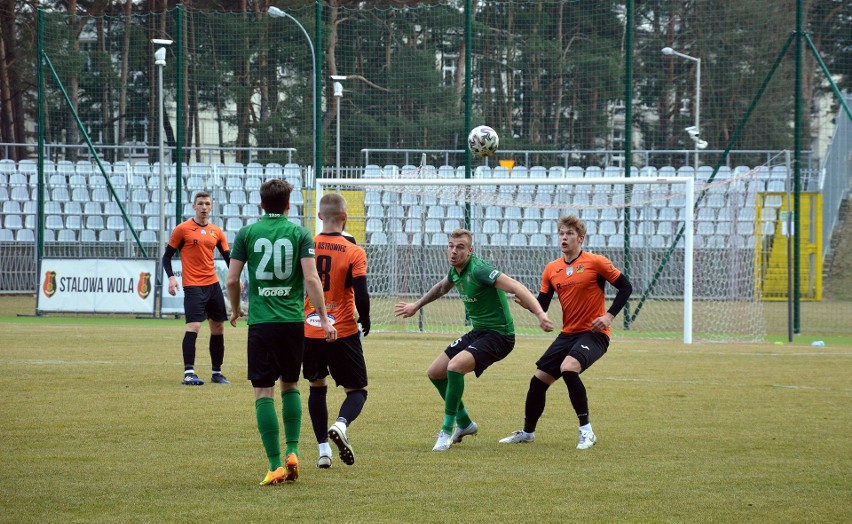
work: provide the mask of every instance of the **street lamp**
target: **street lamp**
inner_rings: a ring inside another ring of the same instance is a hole
[[[313,43],[311,38],[304,27],[296,18],[276,7],[270,6],[267,11],[270,16],[278,18],[287,18],[293,21],[302,31],[308,42],[312,57],[313,79],[313,153],[314,177],[321,177],[320,167],[317,157],[317,142],[318,131],[317,108],[317,94],[316,57]]]
[[[341,105],[343,94],[343,86],[341,82],[347,79],[347,76],[335,75],[331,75],[331,79],[334,81],[333,86],[333,95],[337,98],[336,103],[336,155],[337,179],[341,178],[341,149],[340,136],[341,124],[340,117]]]
[[[697,175],[699,164],[699,150],[706,148],[708,143],[700,138],[700,110],[701,68],[701,59],[679,52],[669,47],[664,47],[661,51],[664,55],[671,56],[676,56],[696,62],[696,80],[695,103],[695,110],[694,125],[685,129],[694,143],[695,151],[695,174]]]
[[[166,64],[166,47],[172,44],[173,40],[161,39],[151,39],[154,45],[161,46],[154,52],[154,63],[158,70],[158,108],[159,135],[158,146],[159,168],[159,253],[157,265],[159,270],[155,281],[162,281],[162,258],[164,254],[166,241],[165,214],[165,189],[164,152],[164,104],[163,81],[163,70]],[[158,317],[162,312],[162,300],[159,301]]]

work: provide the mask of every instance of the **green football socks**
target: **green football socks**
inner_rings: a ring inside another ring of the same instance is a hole
[[[260,434],[261,440],[269,461],[269,470],[274,471],[281,467],[282,463],[280,447],[279,426],[278,419],[274,404],[274,398],[263,397],[256,400],[256,417],[258,430]]]
[[[466,428],[473,422],[466,410],[464,403],[460,400],[455,419],[456,424],[461,428]],[[430,380],[439,392],[442,399],[445,399],[448,379],[430,379]]]
[[[445,396],[445,408],[444,421],[442,429],[445,433],[452,433],[456,422],[456,416],[458,412],[464,390],[464,374],[448,370],[447,384]]]
[[[283,390],[281,394],[282,400],[282,414],[284,425],[286,448],[286,455],[293,453],[299,456],[298,447],[299,443],[302,418],[302,405],[300,392],[297,388]]]

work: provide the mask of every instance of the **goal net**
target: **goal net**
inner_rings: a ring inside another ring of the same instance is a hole
[[[754,234],[756,217],[737,207],[749,195],[744,189],[750,173],[727,177],[711,184],[695,184],[692,177],[669,177],[647,172],[623,179],[623,170],[611,169],[597,177],[570,178],[569,169],[514,169],[478,167],[471,179],[460,178],[458,170],[440,172],[425,167],[400,170],[396,178],[326,179],[316,180],[317,200],[323,191],[342,191],[349,200],[348,229],[368,251],[373,330],[458,333],[466,329],[465,311],[454,290],[427,306],[411,319],[398,319],[392,314],[395,302],[416,300],[449,271],[446,249],[449,232],[462,226],[473,232],[474,252],[538,294],[543,267],[561,255],[556,229],[559,216],[577,214],[588,226],[583,249],[605,255],[630,278],[634,290],[628,306],[613,324],[613,335],[646,337],[715,340],[758,340],[765,333],[759,287],[755,285]],[[534,316],[512,302],[516,329],[519,334],[541,334]],[[561,326],[561,308],[555,296],[548,313],[557,326]],[[751,226],[736,234],[739,219]],[[614,298],[615,288],[606,285],[607,300]]]

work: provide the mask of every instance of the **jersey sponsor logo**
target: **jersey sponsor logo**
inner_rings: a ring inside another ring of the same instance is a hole
[[[319,314],[317,313],[313,313],[308,315],[306,319],[306,323],[311,326],[318,327],[322,327]],[[327,314],[330,322],[333,326],[336,322],[336,318],[333,315]]]
[[[499,271],[497,270],[493,270],[489,275],[489,280],[493,280],[496,279],[499,274]]]
[[[473,297],[469,297],[465,295],[460,295],[462,302],[473,303],[477,302],[477,298]]]
[[[280,287],[258,287],[258,295],[262,297],[284,297],[289,296],[292,286],[282,286]]]
[[[571,276],[572,276],[574,271],[573,267],[568,267],[566,270],[566,276],[570,277]]]
[[[200,232],[201,235],[206,235],[207,233],[208,232],[204,229],[201,229]]]

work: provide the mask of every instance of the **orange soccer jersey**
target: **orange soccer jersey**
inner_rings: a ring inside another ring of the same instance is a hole
[[[606,257],[582,251],[578,257],[568,265],[563,256],[547,264],[542,275],[541,293],[548,293],[551,289],[557,292],[563,314],[563,326],[561,332],[565,334],[574,334],[591,330],[592,320],[606,314],[604,289],[605,281],[615,282],[621,274]],[[608,327],[604,333],[609,337],[610,331]]]
[[[181,277],[183,286],[204,286],[219,283],[215,269],[213,251],[220,244],[222,251],[230,251],[224,232],[216,225],[209,223],[205,226],[201,226],[191,218],[176,227],[172,233],[168,245],[180,251],[181,263]]]
[[[324,297],[328,316],[333,322],[340,338],[358,333],[355,311],[354,290],[352,283],[353,278],[367,276],[367,263],[365,250],[347,240],[340,234],[331,234],[321,233],[315,236],[315,256],[318,273],[323,285]],[[324,332],[320,326],[318,316],[309,299],[305,300],[305,315],[306,319],[305,336],[309,338],[325,338]]]

